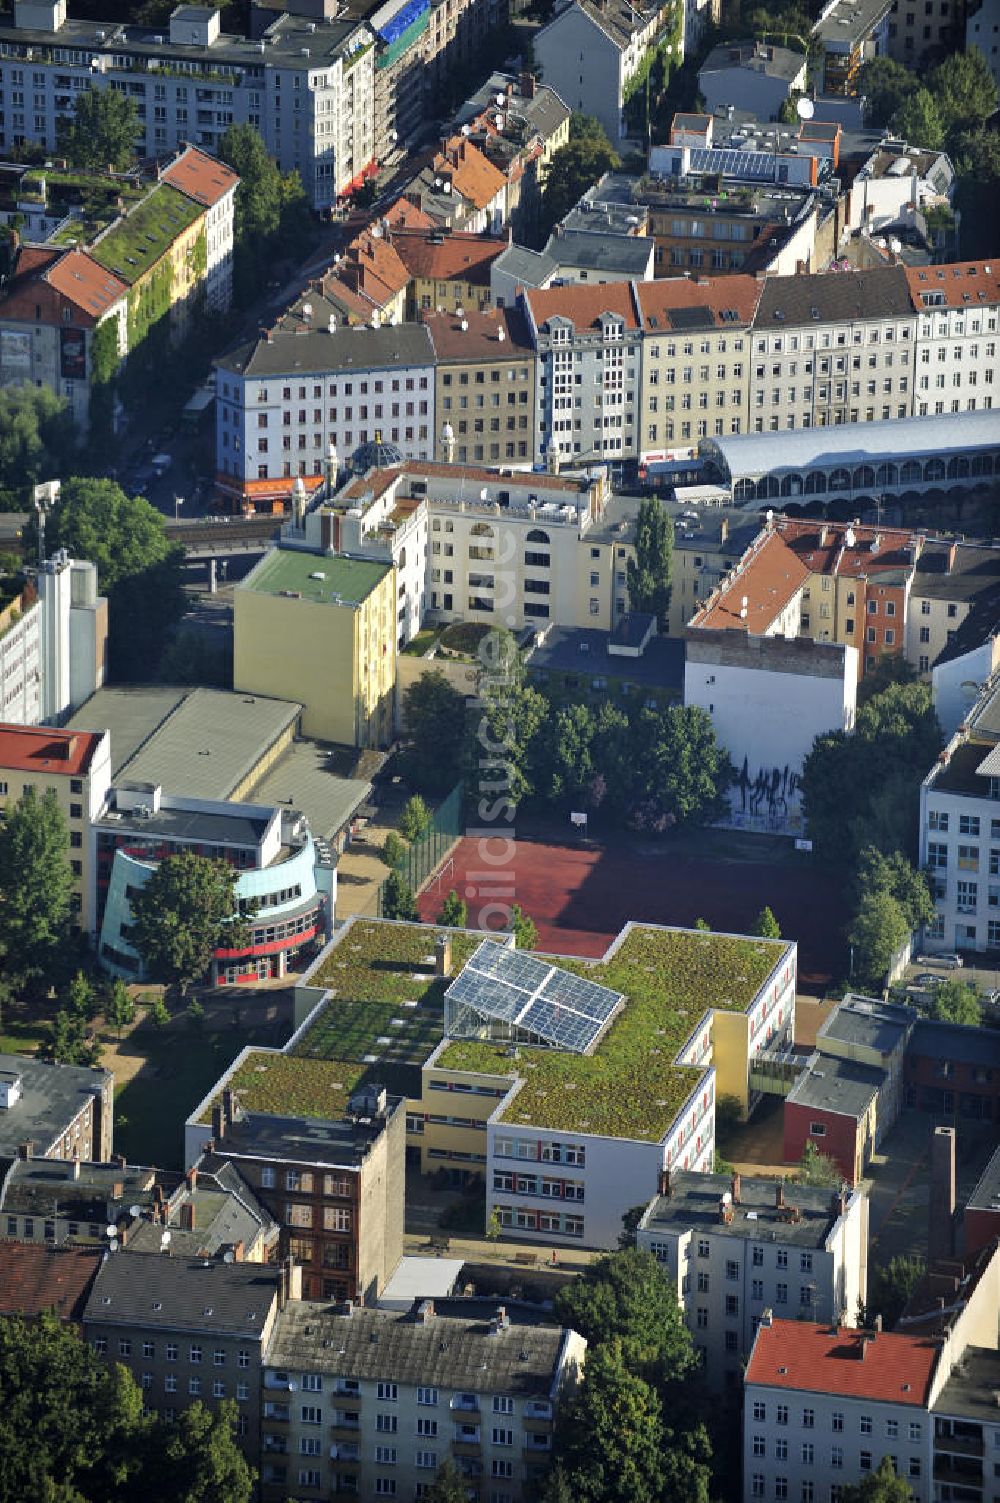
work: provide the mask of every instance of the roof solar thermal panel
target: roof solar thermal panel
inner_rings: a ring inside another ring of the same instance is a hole
[[[533,956],[486,941],[479,948],[469,960],[467,967],[480,974],[500,978],[505,983],[533,994],[543,983],[553,967]]]
[[[575,1052],[583,1053],[600,1031],[600,1025],[594,1021],[553,1003],[538,1000],[533,1002],[520,1021],[519,1026],[544,1038],[553,1045]]]
[[[581,977],[554,968],[542,989],[541,996],[544,1000],[569,1008],[595,1021],[604,1022],[614,1011],[620,999],[619,994]]]
[[[467,966],[447,990],[450,999],[467,1005],[487,1016],[512,1023],[530,1001],[530,995],[519,989],[508,987],[500,980],[476,973]]]

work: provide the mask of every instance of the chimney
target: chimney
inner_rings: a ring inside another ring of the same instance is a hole
[[[225,1125],[224,1111],[222,1105],[216,1104],[212,1109],[212,1132],[214,1141],[219,1142],[224,1140],[226,1123]]]
[[[785,1204],[783,1180],[778,1180],[775,1186],[775,1198],[774,1203],[777,1210],[782,1210]]]
[[[196,1226],[196,1208],[193,1202],[189,1201],[185,1201],[180,1208],[181,1212],[181,1227],[186,1230],[194,1230]]]
[[[241,1240],[239,1240],[232,1245],[234,1261],[238,1263],[245,1261],[245,1243]]]
[[[435,1310],[433,1300],[429,1299],[424,1299],[418,1304],[417,1311],[417,1317],[419,1322],[426,1325],[434,1318]]]
[[[33,1143],[29,1140],[18,1145],[17,1153],[20,1160],[31,1160],[33,1157]]]
[[[237,1109],[236,1095],[232,1088],[226,1087],[222,1093],[222,1104],[227,1128],[236,1122],[238,1114]]]
[[[928,1238],[928,1266],[932,1266],[937,1260],[951,1258],[954,1253],[953,1235],[956,1198],[956,1184],[955,1129],[948,1127],[936,1127],[932,1134]]]
[[[718,1221],[723,1224],[729,1224],[733,1218],[733,1212],[731,1206],[725,1197],[721,1197],[718,1203]]]
[[[867,1335],[861,1335],[858,1345],[858,1354],[859,1360],[864,1361],[866,1357],[867,1348],[871,1337]]]
[[[70,1178],[74,1181],[78,1181],[80,1177],[80,1160],[75,1157],[71,1164],[70,1173]]]
[[[958,544],[957,541],[952,541],[949,546],[947,557],[947,573],[952,573],[956,561]]]
[[[731,1192],[733,1204],[739,1204],[741,1199],[741,1177],[739,1172],[734,1172],[731,1181]]]
[[[519,80],[519,89],[521,97],[525,99],[531,99],[535,97],[536,87],[536,80],[534,74],[528,71],[522,71]]]
[[[125,1189],[124,1182],[120,1181],[115,1181],[111,1188],[111,1200],[119,1200],[123,1198]]]
[[[450,935],[445,934],[437,936],[435,944],[435,974],[439,977],[449,977],[452,970],[452,943]]]
[[[187,1185],[189,1192],[194,1193],[197,1187],[198,1175],[197,1167],[193,1166],[187,1171],[186,1178]]]
[[[819,539],[819,547],[825,547],[829,540],[829,529],[825,524],[820,528]]]
[[[880,1312],[879,1314],[876,1314],[874,1325],[876,1335],[881,1334],[882,1330],[882,1316]]]
[[[669,1168],[664,1168],[659,1171],[658,1178],[658,1194],[664,1198],[669,1199],[672,1192],[671,1177],[671,1172]]]
[[[723,518],[720,523],[720,543],[725,544],[728,540],[730,527],[729,518]]]
[[[159,1207],[163,1201],[163,1189],[161,1184],[157,1183],[153,1187],[153,1202],[154,1206]]]

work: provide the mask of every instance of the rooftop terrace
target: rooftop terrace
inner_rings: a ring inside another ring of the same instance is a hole
[[[624,995],[627,1001],[591,1056],[522,1047],[516,1060],[508,1056],[508,1045],[474,1041],[447,1043],[435,1063],[443,1068],[523,1079],[522,1088],[501,1114],[504,1122],[659,1142],[695,1087],[703,1067],[678,1065],[675,1059],[708,1009],[745,1012],[788,948],[784,943],[711,933],[630,925],[600,963],[558,958],[559,965]]]

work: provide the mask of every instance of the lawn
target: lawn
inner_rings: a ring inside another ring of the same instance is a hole
[[[183,1169],[183,1123],[244,1047],[253,1044],[275,1044],[275,1024],[262,1018],[253,1022],[251,1008],[242,1009],[245,1020],[238,1026],[209,1026],[197,1034],[180,1018],[160,1031],[146,1022],[139,1026],[126,1042],[131,1052],[144,1058],[141,1070],[116,1091],[115,1148],[131,1161],[166,1168]]]
[[[36,1021],[23,1021],[6,1017],[0,1027],[0,1054],[36,1054],[44,1043],[48,1041],[50,1030],[44,1022]]]

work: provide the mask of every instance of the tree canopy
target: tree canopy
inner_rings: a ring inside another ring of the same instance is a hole
[[[443,671],[438,668],[422,673],[403,693],[403,713],[408,745],[403,760],[405,774],[414,785],[430,793],[443,793],[455,785],[461,773],[461,762],[466,723],[466,697],[452,687]]]
[[[134,161],[137,141],[143,132],[135,101],[115,88],[99,89],[91,85],[76,96],[73,115],[61,118],[57,126],[57,151],[66,157],[74,167],[93,170],[123,170]]]
[[[315,237],[305,194],[298,172],[293,171],[283,175],[256,128],[248,123],[230,125],[218,142],[217,155],[241,176],[234,200],[235,218],[234,295],[238,306],[247,306],[259,293],[278,260],[287,254],[305,254]]]
[[[929,1008],[929,1014],[933,1020],[960,1024],[973,1027],[978,1027],[983,1019],[978,992],[975,986],[956,977],[948,977],[933,992]]]
[[[862,896],[848,935],[853,951],[854,972],[868,984],[871,989],[880,991],[884,984],[893,957],[905,943],[912,930],[901,905],[889,891],[877,890]]]
[[[674,535],[673,523],[658,497],[645,497],[641,502],[636,524],[635,553],[627,562],[627,579],[629,606],[631,610],[655,614],[660,633],[667,633],[668,627]]]
[[[586,190],[597,182],[608,171],[618,166],[620,161],[599,121],[588,115],[574,112],[571,117],[568,143],[553,154],[545,178],[542,195],[541,217],[546,233],[572,209]]]
[[[254,906],[245,904],[239,912],[236,891],[239,872],[224,861],[207,858],[186,850],[161,860],[143,887],[132,897],[132,944],[141,956],[152,978],[176,984],[183,991],[208,973],[214,951],[221,947],[237,949],[248,945]]]
[[[775,939],[781,939],[781,929],[773,912],[769,906],[765,905],[758,914],[753,924],[752,933],[764,938]]]
[[[40,798],[33,786],[28,786],[17,801],[8,807],[0,824],[0,950],[6,975],[17,984],[50,983],[67,957],[72,918],[73,879],[69,856],[70,844],[68,828],[55,791],[49,788]]]
[[[882,1458],[877,1469],[863,1478],[861,1482],[844,1486],[841,1495],[842,1503],[913,1503],[913,1495],[907,1481],[896,1473],[891,1457],[887,1455]]]
[[[39,482],[58,478],[74,452],[76,441],[74,426],[65,400],[57,396],[49,386],[18,385],[0,389],[0,510],[17,511],[29,509],[32,487]]]
[[[105,1366],[73,1328],[50,1314],[29,1322],[16,1317],[0,1317],[0,1503],[23,1503],[27,1499],[48,1500],[52,1503],[124,1503],[138,1496],[150,1503],[247,1503],[253,1493],[253,1475],[235,1443],[236,1405],[229,1401],[210,1414],[198,1401],[171,1424],[144,1415],[141,1390],[123,1365]]]
[[[656,1368],[663,1378],[680,1381],[695,1371],[697,1363],[690,1335],[683,1321],[676,1297],[653,1255],[647,1252],[630,1248],[596,1258],[556,1294],[555,1313],[558,1320],[582,1334],[592,1348],[616,1340],[643,1366]]]
[[[923,1259],[896,1255],[885,1265],[872,1261],[869,1265],[867,1302],[864,1313],[865,1323],[871,1325],[877,1316],[881,1316],[885,1329],[893,1329],[906,1304],[923,1277],[926,1269]]]

